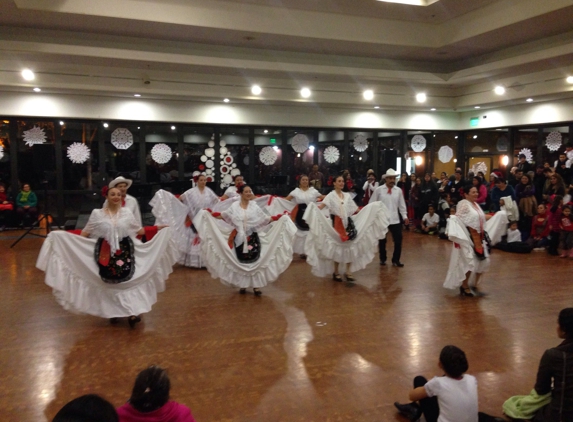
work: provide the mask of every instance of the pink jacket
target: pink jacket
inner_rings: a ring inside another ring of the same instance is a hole
[[[485,204],[487,199],[488,194],[487,189],[485,185],[481,184],[479,188],[478,197],[476,201],[479,204]]]
[[[173,401],[169,401],[161,408],[151,412],[145,413],[139,412],[128,403],[125,404],[117,409],[120,422],[195,422],[189,408],[183,405]]]

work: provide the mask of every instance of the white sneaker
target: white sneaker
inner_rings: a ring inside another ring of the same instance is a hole
[[[541,248],[534,248],[533,251],[542,252],[540,251],[545,251],[545,248],[543,247],[539,247]]]

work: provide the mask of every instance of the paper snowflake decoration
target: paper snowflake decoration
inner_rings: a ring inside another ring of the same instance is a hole
[[[309,147],[309,141],[306,135],[300,134],[298,134],[292,138],[292,147],[295,152],[300,153],[304,153]]]
[[[549,134],[546,139],[546,146],[550,151],[554,152],[558,150],[561,146],[562,144],[562,136],[560,132],[554,131],[550,133]]]
[[[339,160],[340,154],[339,149],[333,146],[329,146],[324,150],[323,155],[326,162],[333,164],[331,163],[335,163]]]
[[[364,135],[360,134],[354,137],[354,140],[353,145],[355,150],[359,152],[363,152],[364,151],[368,148],[368,144],[367,139]]]
[[[154,161],[159,164],[164,164],[168,163],[171,159],[173,154],[171,148],[167,145],[163,143],[159,143],[154,146],[151,150],[151,156]]]
[[[26,144],[31,147],[36,144],[44,144],[46,141],[46,136],[44,129],[35,126],[31,129],[23,132],[23,139]]]
[[[504,136],[498,138],[496,147],[499,152],[505,152],[507,151],[509,147],[509,143],[508,139]]]
[[[484,173],[482,174],[487,174],[487,165],[484,163],[486,162],[477,162],[471,167],[470,171],[474,173],[474,175],[477,175],[480,171]]]
[[[421,135],[416,135],[412,138],[411,143],[411,147],[413,151],[418,152],[422,152],[426,147],[426,139]]]
[[[112,132],[111,137],[111,142],[114,147],[118,149],[125,150],[132,146],[133,142],[133,136],[131,132],[127,129],[123,128],[117,128]]]
[[[0,147],[0,161],[4,156],[4,148],[1,144]]]
[[[453,151],[451,147],[447,146],[441,146],[438,152],[438,156],[439,160],[443,163],[447,163],[450,162],[453,157]]]
[[[526,159],[526,160],[528,163],[532,163],[533,161],[533,156],[532,151],[528,148],[523,148],[523,149],[519,151],[518,155],[522,155],[521,154],[525,155]]]
[[[273,165],[276,161],[278,157],[277,152],[271,147],[265,147],[260,151],[259,156],[259,160],[264,164],[268,166]]]
[[[232,177],[241,174],[240,169],[235,169],[231,166],[237,166],[234,163],[234,159],[231,152],[224,144],[219,150],[220,156],[220,166],[219,170],[222,176],[221,181],[221,188],[225,188],[229,186],[233,183]],[[206,149],[206,153],[208,156],[208,152]],[[234,172],[230,170],[233,168]],[[225,176],[229,175],[230,178]]]
[[[72,163],[80,164],[85,163],[89,159],[90,155],[90,149],[84,144],[80,142],[73,142],[67,149],[67,155]]]

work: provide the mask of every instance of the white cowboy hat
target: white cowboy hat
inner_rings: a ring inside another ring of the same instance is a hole
[[[128,189],[132,184],[132,180],[124,178],[125,177],[120,176],[116,178],[109,183],[108,186],[110,189],[115,187],[119,184],[122,183],[126,183]]]
[[[401,175],[393,169],[391,168],[389,169],[388,169],[386,173],[382,176],[383,178],[390,177],[396,177]]]

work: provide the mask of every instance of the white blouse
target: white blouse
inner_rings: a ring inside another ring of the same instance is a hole
[[[246,245],[246,237],[250,236],[252,233],[269,224],[271,220],[269,216],[263,212],[263,211],[254,200],[249,202],[247,209],[244,209],[240,206],[241,202],[239,201],[234,202],[229,208],[221,213],[222,218],[237,230],[236,243],[240,245],[242,243]]]
[[[298,204],[308,204],[312,202],[316,202],[316,200],[322,195],[313,187],[309,187],[306,191],[299,188],[297,188],[290,193],[289,196],[293,196],[291,200]]]
[[[225,193],[224,191],[224,196],[226,196],[228,198],[233,198],[237,196],[239,196],[239,194],[237,191],[238,187],[233,185],[226,189]]]
[[[482,209],[477,203],[473,203],[465,199],[460,201],[457,205],[455,214],[457,218],[459,218],[465,226],[472,228],[481,233],[483,227],[485,227],[486,219]]]
[[[117,213],[113,215],[110,213],[109,208],[95,209],[93,210],[87,223],[83,231],[89,233],[89,237],[94,238],[104,238],[110,245],[112,251],[119,250],[119,241],[125,237],[135,237],[141,226],[136,220],[132,212],[125,207],[121,207]]]
[[[351,197],[349,193],[343,192],[343,199],[340,198],[337,193],[333,190],[323,199],[322,203],[325,204],[331,214],[333,214],[341,218],[344,226],[346,229],[348,222],[348,217],[353,215],[357,211],[358,207]]]
[[[209,187],[205,187],[202,193],[198,187],[193,188],[188,190],[182,194],[180,198],[184,204],[188,207],[188,213],[191,218],[194,218],[200,210],[207,208],[211,208],[219,202],[219,198]]]

